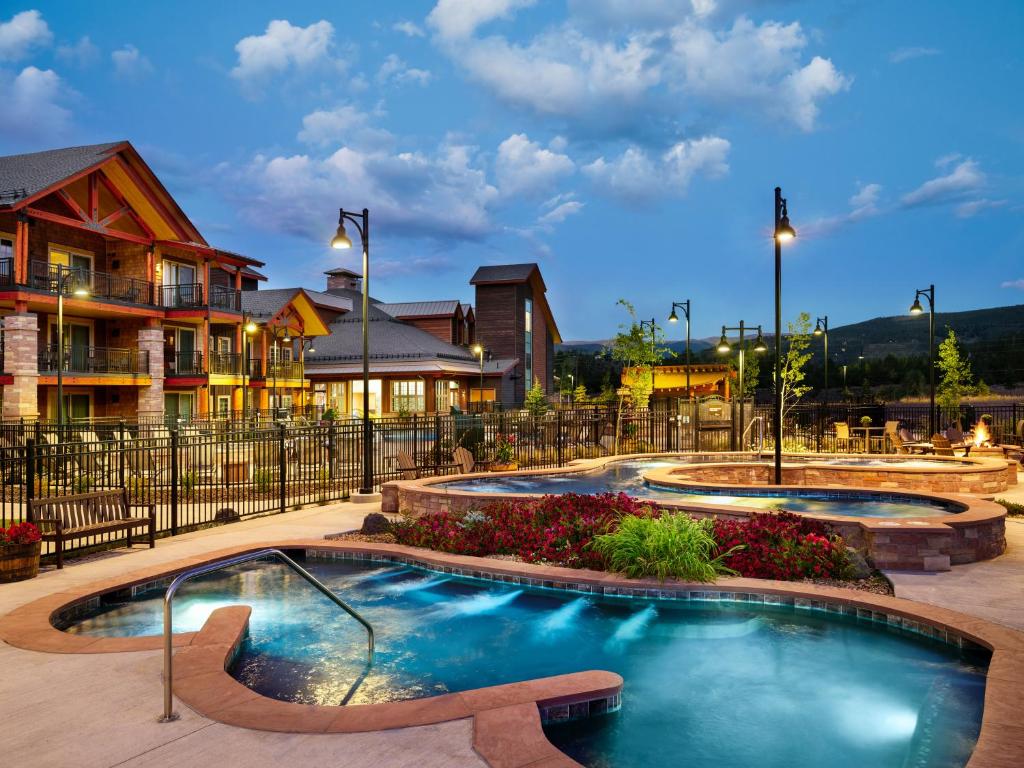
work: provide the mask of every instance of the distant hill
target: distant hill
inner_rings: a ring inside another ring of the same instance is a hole
[[[830,351],[841,352],[844,346],[848,355],[863,355],[867,358],[883,358],[890,354],[900,356],[926,355],[928,342],[928,317],[926,313],[919,316],[904,315],[878,318],[830,329]],[[951,327],[967,348],[1017,335],[1024,338],[1024,304],[957,312],[940,312],[936,314],[936,344],[946,335]]]
[[[582,354],[592,354],[611,345],[611,340],[579,341],[569,341],[555,346],[556,352],[578,352]],[[706,339],[691,339],[691,354],[713,347],[713,342]],[[663,344],[677,354],[685,354],[686,345],[685,340],[673,340]]]

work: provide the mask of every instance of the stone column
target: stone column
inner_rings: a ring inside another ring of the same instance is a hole
[[[4,319],[4,370],[13,377],[13,384],[4,388],[2,413],[4,418],[19,418],[34,419],[39,415],[38,404],[38,346],[39,340],[37,315],[24,313],[8,315]]]
[[[164,339],[162,327],[149,327],[138,330],[138,349],[140,353],[149,352],[149,373],[152,383],[146,387],[140,387],[138,397],[138,413],[140,417],[162,417],[164,412]]]

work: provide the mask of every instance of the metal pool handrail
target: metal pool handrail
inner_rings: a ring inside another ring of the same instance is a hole
[[[163,612],[164,636],[164,711],[159,721],[168,722],[178,720],[178,714],[173,711],[172,681],[173,677],[172,630],[172,601],[179,587],[185,582],[197,576],[203,575],[254,560],[276,557],[360,623],[368,632],[368,663],[372,665],[374,660],[374,631],[370,623],[320,581],[297,563],[278,549],[270,548],[206,564],[190,569],[176,576],[167,588],[164,598]]]

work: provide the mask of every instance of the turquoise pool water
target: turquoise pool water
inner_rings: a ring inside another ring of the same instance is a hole
[[[175,606],[176,631],[197,630],[214,607],[242,602],[253,606],[250,635],[231,671],[236,677],[263,694],[290,701],[325,704],[391,701],[588,669],[612,670],[625,677],[622,710],[590,720],[547,727],[548,736],[586,766],[701,766],[929,768],[965,766],[979,731],[987,660],[947,646],[837,616],[796,609],[738,604],[609,599],[462,579],[399,565],[309,560],[310,570],[375,624],[378,660],[369,671],[365,665],[365,632],[319,594],[277,564],[254,563],[200,579],[182,588]],[[69,631],[92,635],[136,635],[160,633],[160,590],[106,608],[70,627]]]
[[[691,501],[704,504],[733,504],[766,509],[783,508],[790,511],[833,515],[900,518],[947,515],[963,511],[959,505],[929,500],[895,492],[837,490],[826,492],[802,491],[789,488],[778,493],[768,488],[741,492],[710,487],[684,491],[648,485],[643,478],[644,473],[653,469],[684,465],[686,461],[658,460],[635,460],[610,463],[601,469],[589,472],[529,476],[485,477],[434,484],[434,488],[496,494],[521,493],[542,494],[622,492],[634,497],[677,502]]]

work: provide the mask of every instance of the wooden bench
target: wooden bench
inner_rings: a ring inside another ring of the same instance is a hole
[[[50,497],[30,500],[30,507],[33,521],[39,526],[43,541],[55,541],[57,568],[63,568],[63,553],[65,541],[116,531],[127,531],[127,547],[132,547],[132,531],[137,528],[148,528],[148,537],[150,548],[155,547],[155,504],[129,504],[126,489],[93,492],[59,497]],[[131,507],[142,507],[149,511],[145,517],[132,516]]]

